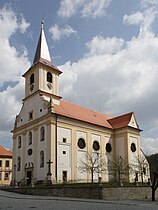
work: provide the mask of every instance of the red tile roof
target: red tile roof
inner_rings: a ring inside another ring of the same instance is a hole
[[[114,129],[123,128],[121,127],[126,127],[129,123],[133,114],[133,112],[128,113],[117,117],[115,117],[113,118],[108,120],[108,121],[112,126]]]
[[[112,116],[108,115],[89,109],[85,107],[80,106],[63,100],[60,100],[60,105],[54,105],[54,110],[56,114],[74,119],[79,120],[93,124],[101,126],[112,129],[115,129],[127,126],[129,124],[131,117],[133,113],[129,113],[118,117],[113,118]]]
[[[6,157],[12,157],[14,155],[9,151],[5,149],[5,148],[0,145],[0,157],[3,157],[1,156]]]

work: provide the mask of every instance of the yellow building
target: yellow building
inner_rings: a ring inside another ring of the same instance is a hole
[[[134,113],[130,113],[116,117],[113,117],[63,100],[59,93],[59,77],[62,72],[52,63],[42,24],[40,35],[38,42],[34,59],[32,66],[24,73],[25,81],[25,95],[20,113],[16,117],[13,133],[13,149],[14,157],[13,161],[16,166],[16,170],[14,173],[17,182],[24,184],[29,184],[33,181],[46,182],[49,178],[53,182],[60,182],[64,181],[73,182],[91,182],[91,176],[89,172],[85,173],[79,170],[81,160],[83,160],[86,153],[96,154],[102,155],[106,164],[114,157],[118,155],[126,159],[128,163],[132,163],[135,157],[140,157],[140,130],[135,118]],[[94,174],[94,181],[98,181],[98,177],[104,181],[108,181],[112,179],[108,172],[104,173]],[[134,175],[129,173],[125,178],[128,181],[134,181]],[[52,162],[49,166],[48,161]],[[50,171],[47,167],[50,166]]]
[[[12,179],[12,160],[13,154],[9,151],[4,148],[5,147],[0,146],[0,185],[9,185]]]

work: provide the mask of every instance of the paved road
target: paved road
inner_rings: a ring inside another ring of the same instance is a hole
[[[0,210],[2,209],[4,210],[8,209],[13,210],[28,210],[32,209],[43,210],[92,210],[143,210],[158,210],[158,201],[154,202],[148,201],[109,201],[93,200],[64,198],[54,197],[38,196],[24,195],[13,193],[2,191],[0,191]]]

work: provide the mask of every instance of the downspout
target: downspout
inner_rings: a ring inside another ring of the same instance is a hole
[[[56,164],[55,165],[55,171],[56,183],[57,181],[57,168],[58,170],[57,163],[58,165],[57,161],[58,163],[57,159],[58,161],[57,154],[57,136],[58,138],[57,133],[57,120],[58,116],[56,113],[55,122],[55,154],[56,152],[55,156],[55,160]]]

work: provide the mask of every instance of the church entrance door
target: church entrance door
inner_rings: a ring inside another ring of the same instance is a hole
[[[32,171],[27,171],[27,185],[30,185],[31,184],[32,176]]]

